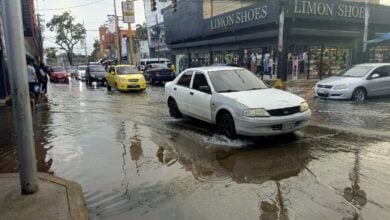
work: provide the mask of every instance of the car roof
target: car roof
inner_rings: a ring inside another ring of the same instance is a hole
[[[364,66],[373,67],[377,67],[386,65],[390,65],[390,63],[365,63],[361,64],[358,64],[354,66]]]
[[[241,67],[222,66],[210,66],[206,67],[203,67],[191,68],[187,70],[197,70],[210,72],[217,71],[230,70],[234,70],[245,69]]]

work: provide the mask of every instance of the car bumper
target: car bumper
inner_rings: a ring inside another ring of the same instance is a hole
[[[157,81],[173,81],[175,78],[175,76],[155,76],[154,80]]]
[[[313,90],[313,96],[315,97],[327,99],[340,99],[338,100],[350,99],[352,96],[353,91],[349,89],[343,90],[335,90],[331,89],[321,88],[314,87]]]
[[[117,85],[119,90],[123,91],[140,90],[146,89],[147,85],[146,86],[146,82],[140,82],[136,83],[120,83]]]
[[[282,134],[289,133],[302,129],[308,125],[311,117],[311,111],[309,110],[302,113],[297,113],[293,115],[276,117],[258,118],[253,118],[241,116],[235,120],[236,133],[240,135],[249,136],[263,136],[278,135]]]
[[[69,81],[69,77],[67,76],[52,76],[50,77],[51,81],[62,81],[66,82]]]
[[[105,80],[105,77],[91,77],[89,78],[91,82],[105,82],[106,78]]]

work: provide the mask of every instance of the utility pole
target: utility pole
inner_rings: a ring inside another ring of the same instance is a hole
[[[135,65],[134,58],[134,44],[132,36],[132,32],[131,23],[128,23],[128,28],[129,44],[129,52],[128,56],[130,57],[129,62],[130,60],[130,65]],[[127,0],[127,2],[132,2],[129,0]],[[135,11],[133,8],[134,12],[135,14]]]
[[[87,45],[86,38],[87,33],[86,32],[84,36],[84,40],[85,54],[85,61],[86,63],[84,64],[88,65],[89,62],[88,61]],[[85,24],[83,19],[83,25],[85,28]]]
[[[116,0],[114,0],[114,10],[116,26],[117,40],[117,47],[118,57],[117,55],[118,60],[118,64],[120,64],[122,62],[121,45],[120,47],[121,43],[121,40],[119,24],[117,13],[116,4]]]
[[[157,42],[157,52],[158,64],[160,61],[159,53],[160,49],[160,42],[159,44],[160,38],[160,28],[158,22],[158,14],[156,11],[156,26]]]
[[[368,32],[369,22],[370,12],[368,2],[368,0],[365,0],[365,23],[364,28],[363,45],[363,51],[364,53],[367,52],[367,48]]]
[[[21,192],[26,195],[36,193],[39,189],[38,184],[36,162],[35,149],[31,110],[27,74],[26,57],[22,18],[21,1],[14,1],[6,0],[2,2],[3,9],[4,31],[8,61],[9,73],[10,81],[11,89],[13,112],[14,122],[17,138],[17,147],[19,167],[19,172],[21,188]]]

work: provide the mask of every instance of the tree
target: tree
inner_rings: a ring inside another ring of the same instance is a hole
[[[47,64],[52,65],[56,63],[57,59],[56,52],[58,51],[54,48],[47,48],[46,47],[45,52],[47,59]]]
[[[101,59],[100,54],[100,43],[96,38],[93,45],[94,50],[92,52],[90,57],[91,61],[95,61],[99,59],[100,57]]]
[[[73,50],[75,45],[81,41],[85,37],[86,31],[83,25],[79,23],[75,23],[74,18],[69,12],[65,12],[61,15],[55,15],[46,25],[49,30],[56,33],[56,42],[60,47],[62,49],[66,52],[69,63],[73,66]]]
[[[137,39],[142,40],[147,40],[148,38],[147,30],[147,26],[145,22],[142,25],[138,24],[136,26],[136,35]]]

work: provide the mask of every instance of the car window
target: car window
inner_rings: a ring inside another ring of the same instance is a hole
[[[193,71],[189,71],[185,73],[184,73],[179,80],[177,84],[181,86],[188,87],[190,87],[190,84],[193,73]]]
[[[378,67],[378,68],[374,70],[372,74],[379,74],[379,78],[388,77],[390,75],[389,72],[389,66],[381,66],[383,67]]]
[[[208,73],[210,78],[211,83],[215,91],[219,93],[228,92],[236,92],[252,90],[264,89],[268,88],[259,78],[249,71],[241,68],[237,69],[227,69],[223,70],[211,71]]]
[[[103,66],[89,66],[89,70],[92,72],[105,72],[105,70]]]
[[[116,68],[117,70],[117,74],[120,75],[136,74],[140,73],[139,72],[138,70],[130,66],[121,66]]]
[[[202,86],[209,86],[206,78],[204,74],[202,73],[196,72],[194,78],[192,88],[196,90],[199,90],[199,87]]]

